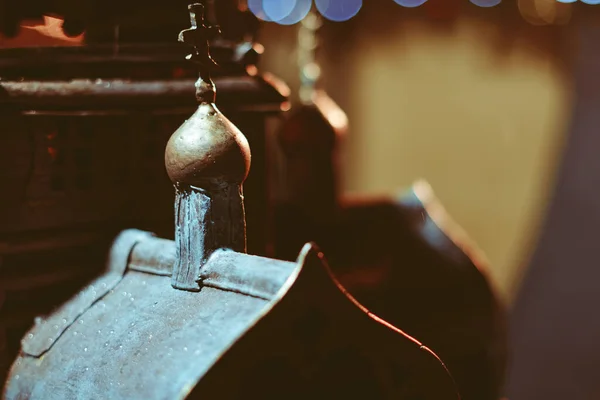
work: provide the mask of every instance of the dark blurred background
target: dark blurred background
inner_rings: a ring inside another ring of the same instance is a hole
[[[536,240],[554,184],[575,101],[573,62],[576,50],[577,8],[594,9],[584,4],[566,5],[553,0],[505,2],[493,7],[480,7],[466,0],[431,0],[418,7],[408,8],[391,1],[365,1],[359,12],[346,22],[326,22],[318,32],[321,42],[316,56],[323,72],[320,84],[348,115],[350,126],[342,150],[343,191],[358,194],[393,194],[420,177],[428,180],[448,211],[486,253],[493,268],[490,272],[505,301],[512,302]],[[299,82],[295,51],[298,25],[287,26],[269,22],[263,24],[259,38],[267,50],[262,60],[262,70],[272,72],[284,79],[292,88],[292,96],[297,95]]]
[[[600,68],[600,6],[597,1],[560,2],[555,0],[480,1],[454,0],[428,1],[368,1],[346,22],[326,22],[319,32],[321,45],[316,56],[322,70],[321,86],[347,112],[350,124],[342,149],[343,192],[364,195],[393,194],[418,178],[427,179],[448,211],[484,251],[490,262],[489,276],[510,311],[509,368],[505,395],[512,399],[594,399],[600,395],[598,343],[600,324],[595,312],[600,296],[596,249],[600,195],[598,191],[600,102],[598,79]],[[299,80],[293,52],[298,27],[265,22],[259,38],[268,50],[263,59],[262,69],[278,74],[298,93]]]

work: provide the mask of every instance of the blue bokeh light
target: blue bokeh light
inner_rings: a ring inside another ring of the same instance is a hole
[[[248,9],[258,18],[264,21],[272,21],[272,20],[266,13],[263,6],[263,0],[248,0],[247,3]]]
[[[570,3],[574,3],[578,1],[579,0],[556,0],[556,1],[561,3],[565,3],[569,4]]]
[[[426,2],[428,0],[394,0],[396,3],[404,7],[411,8],[417,7],[420,6]]]
[[[496,6],[501,3],[501,0],[470,0],[471,2],[472,3],[480,7],[484,7],[487,8]]]
[[[582,2],[586,4],[592,5],[596,5],[600,4],[600,0],[579,0]]]
[[[280,20],[276,21],[278,23],[282,25],[292,25],[297,23],[304,19],[308,14],[312,6],[312,0],[297,0],[293,9],[286,17]]]
[[[362,0],[315,0],[315,3],[318,10],[326,19],[337,22],[347,21],[356,15],[362,7]]]
[[[263,9],[266,15],[273,21],[277,22],[289,16],[296,6],[297,0],[262,0]]]

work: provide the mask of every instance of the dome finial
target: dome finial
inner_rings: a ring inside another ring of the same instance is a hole
[[[208,75],[212,66],[216,65],[210,56],[208,49],[208,33],[218,32],[218,28],[207,27],[204,22],[204,8],[200,3],[189,6],[192,28],[180,33],[180,40],[194,45],[194,52],[189,58],[200,64],[200,77],[196,83],[197,97],[200,103],[196,111],[170,138],[165,151],[165,164],[167,172],[176,189],[175,207],[176,211],[175,232],[177,255],[172,276],[172,286],[178,289],[195,291],[200,289],[200,270],[214,250],[224,248],[240,252],[246,252],[246,231],[242,187],[250,168],[250,149],[245,136],[218,109],[214,103],[214,86]]]
[[[178,40],[193,47],[193,52],[186,57],[189,60],[198,65],[200,78],[196,84],[196,96],[199,102],[215,102],[215,90],[214,85],[211,79],[211,72],[219,66],[212,57],[210,53],[210,48],[209,41],[213,39],[221,33],[220,26],[207,24],[205,20],[205,5],[198,3],[188,5],[191,27],[180,32]]]

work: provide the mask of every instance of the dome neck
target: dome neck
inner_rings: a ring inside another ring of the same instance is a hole
[[[239,252],[246,252],[246,235],[245,214],[241,184],[224,182],[215,180],[203,189],[187,185],[176,185],[175,214],[175,226],[176,260],[172,275],[172,287],[179,289],[193,291],[199,291],[201,286],[200,277],[200,270],[215,250],[224,248]]]
[[[199,104],[214,104],[216,100],[216,89],[214,83],[211,78],[210,72],[200,72],[199,77],[195,84],[196,92],[196,98]]]

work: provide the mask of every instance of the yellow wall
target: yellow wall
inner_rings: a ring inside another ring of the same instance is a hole
[[[517,44],[501,62],[490,44],[485,25],[466,20],[459,23],[454,36],[440,36],[417,24],[410,28],[410,39],[401,44],[390,40],[375,47],[370,43],[360,43],[356,50],[363,55],[355,59],[356,91],[351,94],[352,104],[349,110],[353,127],[348,150],[352,158],[359,157],[361,167],[348,170],[347,189],[359,192],[390,192],[420,177],[427,179],[449,212],[486,253],[492,265],[491,274],[506,297],[511,298],[518,275],[518,268],[526,259],[553,184],[556,164],[571,109],[568,83],[551,59]]]
[[[352,127],[344,148],[346,192],[368,194],[394,193],[418,178],[426,179],[454,219],[463,227],[486,254],[491,263],[491,276],[506,300],[510,302],[519,283],[520,267],[526,263],[551,192],[564,134],[568,127],[571,109],[570,79],[551,56],[533,47],[529,41],[517,39],[501,58],[492,43],[495,35],[503,34],[484,22],[466,18],[459,20],[453,32],[443,34],[422,23],[406,21],[398,31],[397,41],[392,36],[375,42],[372,38],[356,39],[344,60],[324,60],[326,75],[323,85],[347,111]],[[281,39],[293,37],[285,27],[279,35],[263,35],[268,53],[264,67],[294,83],[294,57]],[[344,83],[330,74],[337,68],[345,69]],[[278,36],[279,41],[268,41],[269,36]],[[274,32],[278,29],[272,25],[266,29]]]

